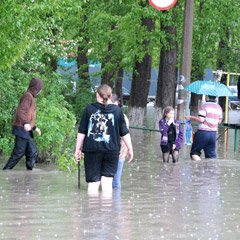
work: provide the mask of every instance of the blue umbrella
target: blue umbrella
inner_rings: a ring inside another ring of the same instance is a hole
[[[185,87],[185,90],[198,94],[215,96],[219,97],[220,96],[232,96],[232,94],[229,88],[225,85],[219,82],[208,80],[198,80],[194,82]]]

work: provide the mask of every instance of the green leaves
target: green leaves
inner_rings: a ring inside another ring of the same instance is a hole
[[[238,10],[240,5],[238,1],[231,0],[229,1],[219,0],[217,3],[215,2],[204,0],[196,1],[195,8],[193,40],[193,59],[195,67],[203,71],[206,67],[217,68],[217,61],[224,62],[224,71],[238,71],[239,65],[239,61],[235,60],[240,58],[236,56],[238,56],[239,43],[240,23]],[[219,50],[219,44],[221,41],[225,42],[225,47]]]

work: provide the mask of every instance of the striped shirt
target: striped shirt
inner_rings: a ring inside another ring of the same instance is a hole
[[[199,130],[210,131],[217,131],[218,125],[221,118],[222,120],[222,109],[218,103],[212,102],[209,101],[202,104],[199,110],[198,116],[200,117],[204,117],[205,118],[203,123],[200,123],[198,127]]]

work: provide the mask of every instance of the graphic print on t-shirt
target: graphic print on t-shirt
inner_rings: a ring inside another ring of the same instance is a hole
[[[110,139],[109,128],[115,127],[114,126],[114,115],[110,113],[111,114],[102,114],[100,110],[98,110],[98,111],[92,114],[90,118],[90,122],[88,128],[88,137],[92,135],[93,139],[94,140],[98,142],[105,141],[103,142],[109,143]]]

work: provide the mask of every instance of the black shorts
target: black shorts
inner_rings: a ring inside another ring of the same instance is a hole
[[[86,152],[88,153],[84,153],[84,162],[85,172],[86,182],[96,182],[100,181],[102,176],[109,177],[114,177],[115,174],[117,170],[119,157],[119,152],[109,152],[105,153],[93,152]]]
[[[169,141],[167,145],[161,145],[162,154],[163,153],[168,153],[172,154],[173,150],[173,143],[170,142]],[[174,151],[178,151],[176,148]]]

